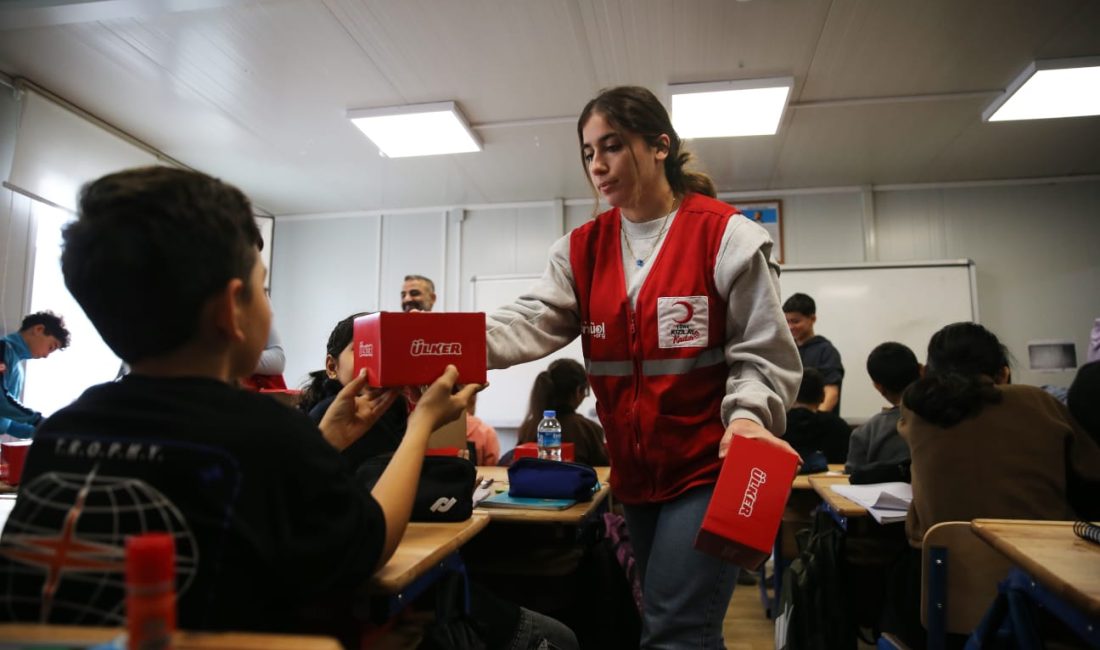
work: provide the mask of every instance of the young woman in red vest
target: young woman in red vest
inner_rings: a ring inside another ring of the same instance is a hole
[[[777,267],[769,261],[772,243],[765,230],[715,198],[714,184],[705,175],[684,170],[688,158],[663,106],[646,88],[621,87],[604,91],[585,106],[577,125],[584,168],[599,198],[613,207],[553,244],[544,276],[520,299],[488,317],[489,367],[498,368],[540,358],[581,335],[591,387],[597,396],[597,412],[606,433],[612,468],[611,485],[615,497],[623,504],[643,583],[643,647],[723,647],[722,623],[736,579],[736,568],[692,549],[732,435],[750,436],[790,450],[777,436],[785,430],[785,414],[797,390],[802,372],[798,354],[780,306]]]

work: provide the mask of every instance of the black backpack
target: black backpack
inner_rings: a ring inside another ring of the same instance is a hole
[[[850,610],[849,586],[845,564],[845,535],[826,512],[819,510],[815,516],[812,529],[798,533],[801,551],[798,558],[792,561],[783,576],[780,601],[776,618],[776,650],[854,650],[856,646],[856,629]]]

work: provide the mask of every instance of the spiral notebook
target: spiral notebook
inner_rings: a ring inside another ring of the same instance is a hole
[[[1100,545],[1100,527],[1092,523],[1084,521],[1079,521],[1074,523],[1073,528],[1074,533],[1080,538],[1091,542]]]

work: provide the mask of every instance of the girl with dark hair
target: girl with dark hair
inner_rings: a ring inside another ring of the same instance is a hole
[[[562,441],[574,444],[576,462],[597,466],[609,465],[609,460],[602,426],[575,412],[589,392],[588,378],[583,366],[572,359],[558,359],[551,363],[547,369],[539,373],[532,387],[528,412],[518,431],[517,443],[536,442],[538,423],[542,420],[544,410],[555,410],[562,429]]]
[[[330,335],[326,347],[325,368],[310,373],[297,406],[316,422],[320,422],[331,403],[342,388],[354,375],[354,363],[353,340],[355,319],[370,312],[360,312],[349,316],[337,323]],[[355,467],[365,459],[373,455],[391,452],[399,445],[406,426],[408,409],[406,400],[398,396],[370,433],[344,452],[345,456]],[[467,440],[475,443],[477,452],[477,465],[495,465],[499,454],[499,442],[495,431],[473,415],[473,409],[476,404],[476,394],[468,400],[467,425]]]
[[[947,325],[929,340],[927,375],[910,386],[903,395],[898,431],[909,440],[912,458],[912,481],[914,497],[906,527],[911,541],[919,543],[927,529],[942,521],[967,521],[977,517],[1028,519],[1069,519],[1075,517],[1074,504],[1087,503],[1095,516],[1100,499],[1086,499],[1074,490],[1081,480],[1100,486],[1100,448],[1073,419],[1064,404],[1037,386],[1009,385],[1010,371],[1007,351],[995,335],[979,324],[964,322]]]
[[[325,368],[310,373],[310,378],[304,386],[297,407],[304,412],[315,422],[320,422],[339,392],[354,376],[354,362],[353,339],[355,319],[369,312],[360,312],[351,315],[338,322],[330,334],[326,347]],[[388,390],[378,398],[392,401],[382,416],[368,432],[343,451],[342,455],[354,468],[370,457],[395,451],[400,444],[407,426],[408,408],[405,399]]]
[[[693,545],[733,434],[756,438],[794,453],[779,437],[802,374],[798,352],[785,321],[778,295],[778,268],[770,259],[773,243],[764,229],[715,198],[715,186],[704,174],[685,169],[689,159],[662,103],[644,87],[617,87],[602,92],[583,108],[577,126],[582,165],[598,200],[612,207],[554,243],[543,278],[514,303],[486,317],[489,367],[501,368],[543,357],[581,336],[589,381],[597,399],[597,413],[607,436],[613,494],[623,504],[643,587],[643,647],[722,647],[722,622],[737,575],[736,567],[694,550]]]
[[[936,333],[929,342],[926,374],[903,392],[897,429],[910,446],[913,496],[905,528],[911,543],[919,547],[926,531],[939,522],[989,518],[1059,520],[1100,518],[1100,447],[1073,420],[1064,404],[1039,387],[1008,384],[1011,375],[1007,350],[993,333],[976,323],[965,322],[948,325]],[[921,552],[917,550],[899,559],[893,578],[896,584],[882,629],[899,634],[912,645],[919,646],[923,631],[916,616],[919,611]]]

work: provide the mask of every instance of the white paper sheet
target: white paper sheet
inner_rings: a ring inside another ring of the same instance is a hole
[[[905,520],[908,507],[912,499],[912,489],[910,484],[901,482],[858,485],[831,485],[833,491],[867,509],[876,522],[881,524],[901,521]]]

